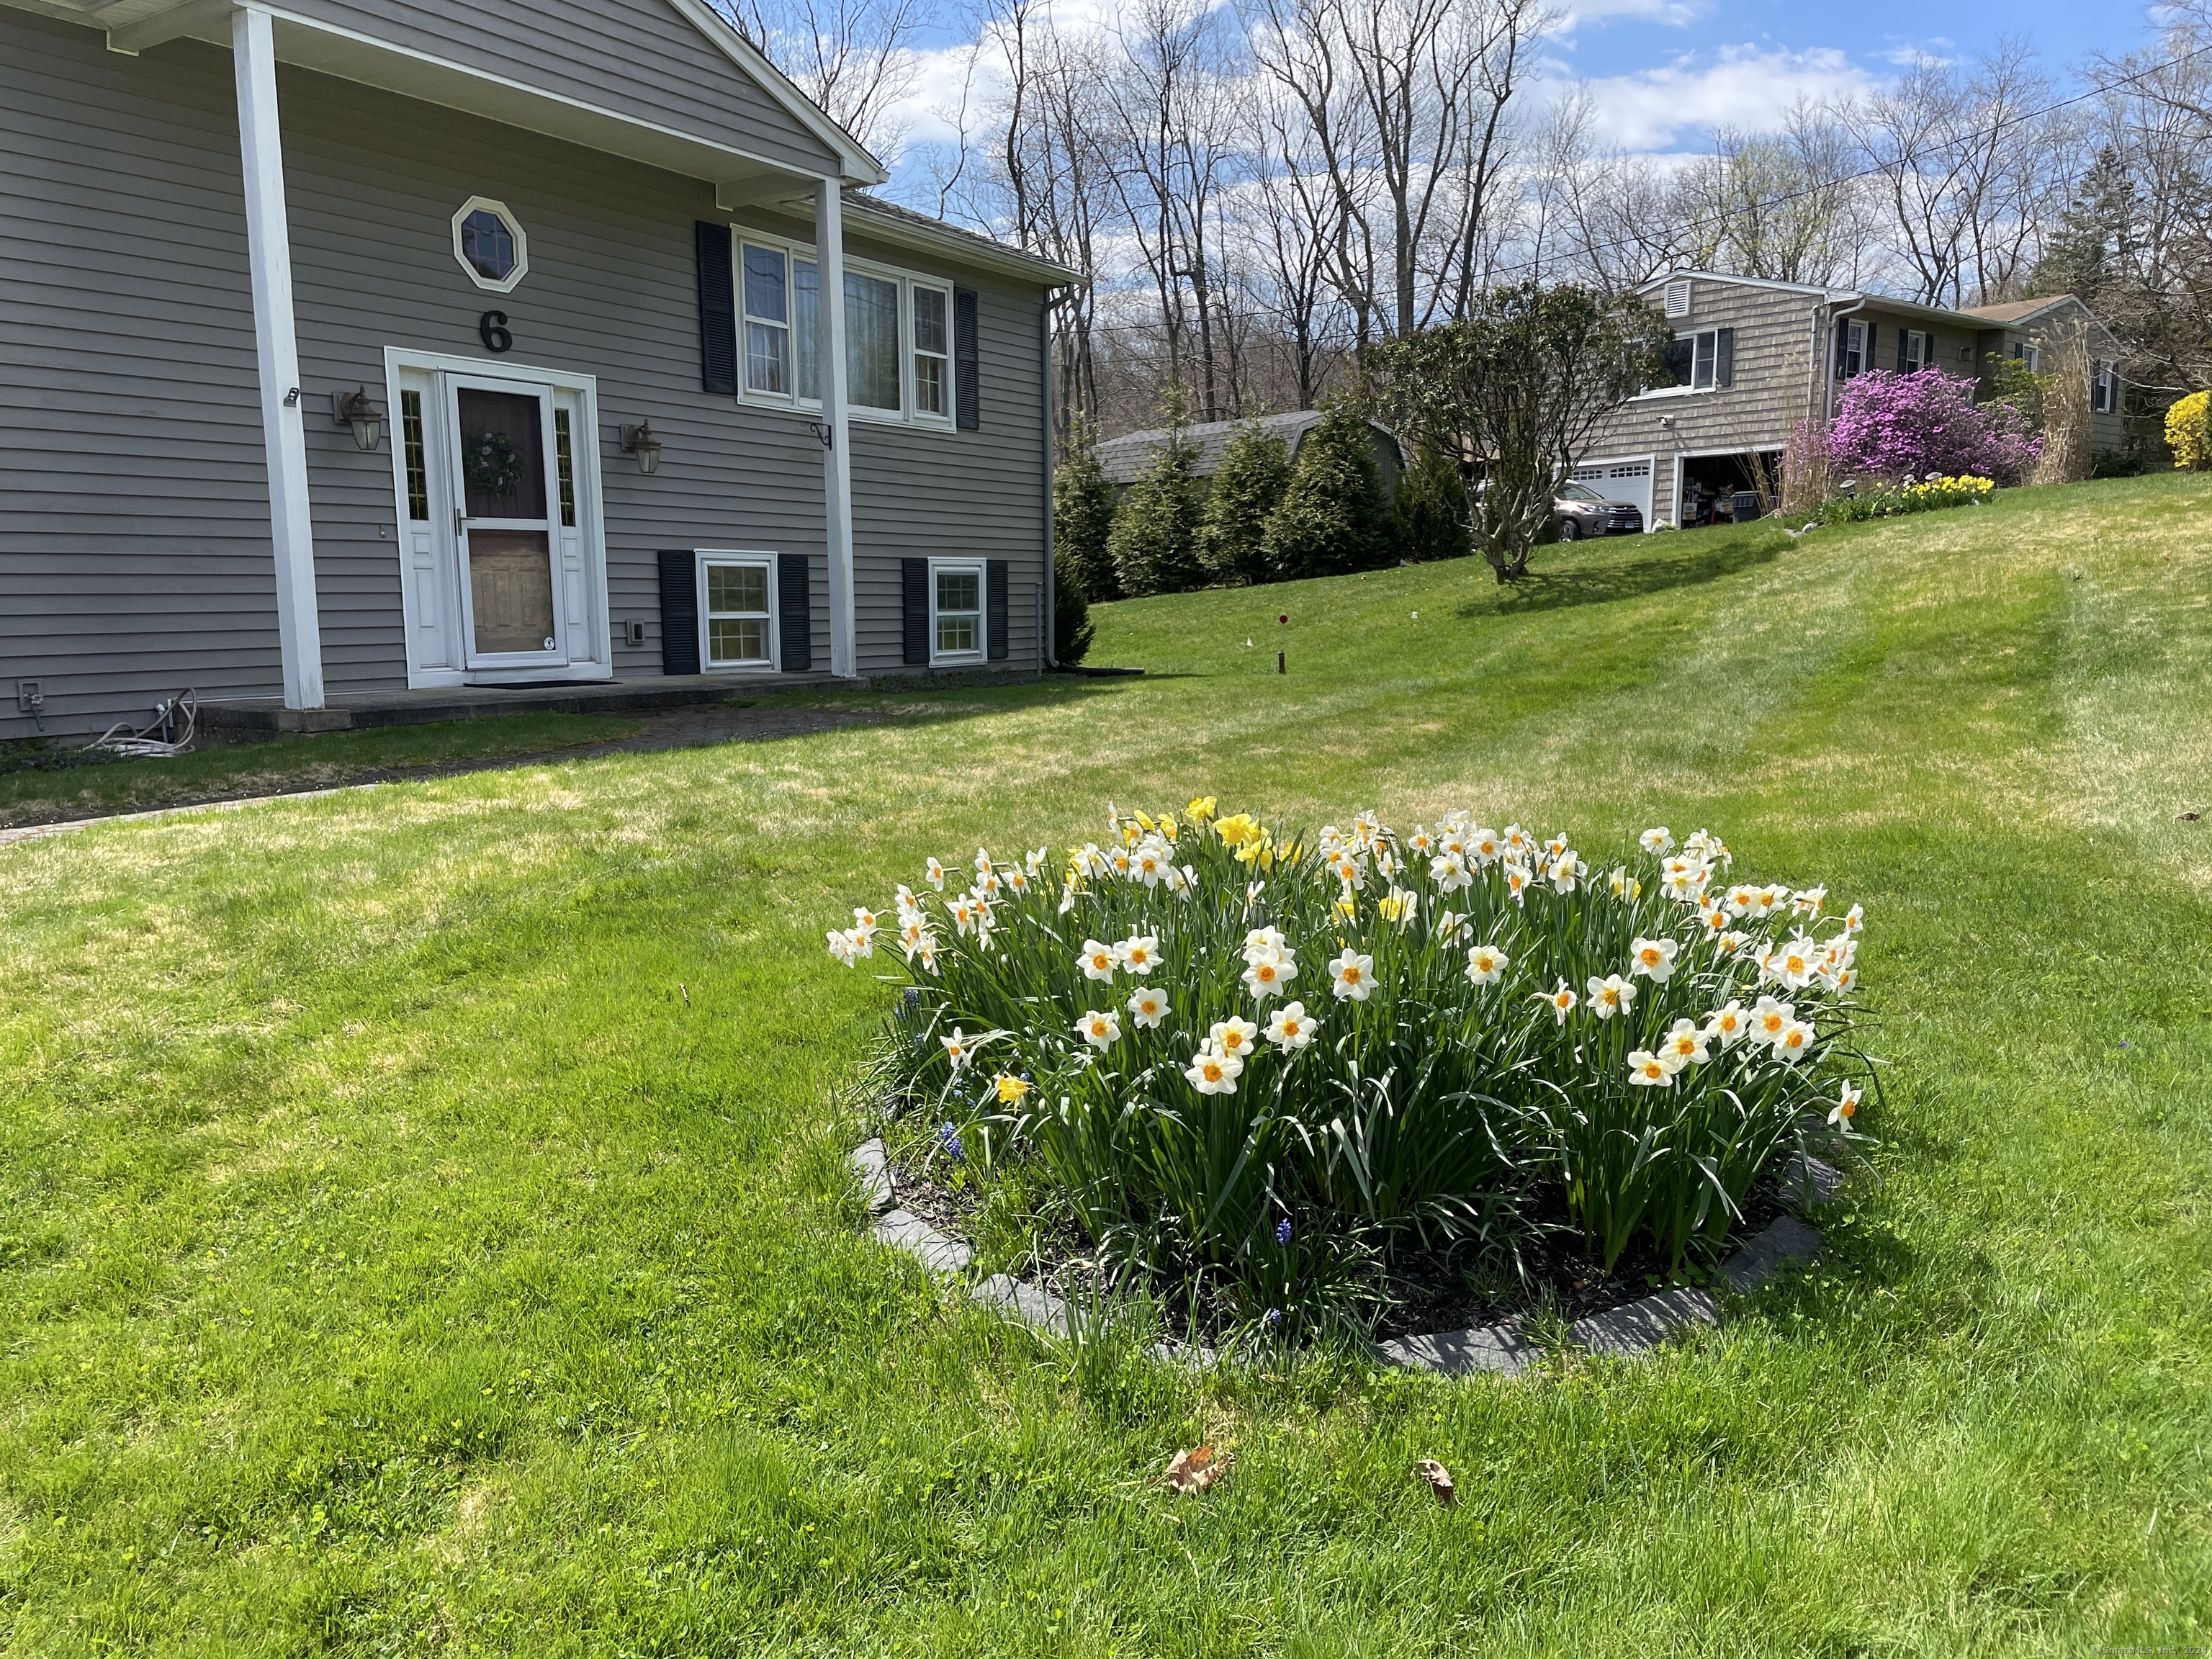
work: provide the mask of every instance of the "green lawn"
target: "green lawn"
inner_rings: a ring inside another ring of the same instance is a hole
[[[91,764],[18,769],[8,751],[0,749],[0,828],[166,807],[185,801],[327,787],[379,776],[396,769],[438,767],[617,740],[638,731],[637,721],[615,717],[529,714],[214,745],[163,759],[108,760]],[[50,763],[83,745],[83,738],[58,739],[41,757]]]
[[[0,1652],[203,1654],[1971,1655],[2193,1650],[2212,1641],[2212,1241],[2203,1224],[2212,1117],[2212,495],[2179,477],[2012,493],[1991,507],[1788,538],[1765,526],[1546,552],[1528,586],[1502,593],[1478,562],[1105,608],[1096,661],[1144,664],[1148,677],[915,697],[925,717],[787,740],[599,758],[108,829],[0,850]],[[1827,1257],[1648,1364],[1562,1363],[1540,1377],[1446,1382],[1328,1358],[1284,1376],[1189,1374],[1109,1354],[1079,1365],[979,1314],[862,1238],[840,1163],[860,1112],[850,1087],[889,989],[830,961],[822,931],[923,858],[1096,836],[1104,804],[1178,804],[1200,790],[1310,822],[1375,804],[1400,822],[1457,803],[1604,846],[1656,822],[1723,833],[1745,872],[1829,884],[1869,913],[1862,964],[1889,1090],[1875,1170],[1826,1217]],[[1173,1500],[1148,1480],[1201,1435],[1239,1455],[1225,1489]],[[1464,1501],[1439,1510],[1407,1471],[1419,1455],[1449,1465]]]

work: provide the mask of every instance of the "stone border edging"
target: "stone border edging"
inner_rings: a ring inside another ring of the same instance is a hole
[[[1677,1331],[1693,1324],[1717,1324],[1721,1307],[1713,1294],[1702,1289],[1676,1287],[1575,1322],[1568,1328],[1574,1342],[1593,1356],[1625,1358],[1646,1357]],[[896,1206],[887,1147],[878,1136],[855,1148],[848,1159],[872,1218],[874,1238],[905,1251],[933,1273],[959,1273],[974,1260],[971,1248]],[[1502,1325],[1396,1338],[1377,1345],[1386,1364],[1451,1376],[1483,1372],[1514,1376],[1540,1357],[1516,1329]],[[1741,1295],[1758,1288],[1788,1263],[1815,1260],[1822,1243],[1820,1232],[1794,1215],[1784,1215],[1741,1245],[1722,1268],[1729,1291]],[[1052,1292],[998,1273],[969,1286],[969,1299],[1036,1329],[1068,1328],[1067,1304]],[[1792,1208],[1831,1201],[1844,1184],[1840,1170],[1806,1155],[1791,1171]],[[1211,1350],[1163,1342],[1152,1350],[1159,1358],[1211,1365],[1216,1357]]]

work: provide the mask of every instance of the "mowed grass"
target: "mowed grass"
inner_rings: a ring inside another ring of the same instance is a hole
[[[601,758],[105,830],[0,850],[0,1649],[10,1654],[2015,1655],[2212,1644],[2208,1144],[2212,1144],[2212,823],[2179,817],[2212,804],[2212,494],[2174,477],[2008,494],[1992,507],[1789,538],[1768,526],[1547,551],[1527,586],[1502,593],[1476,562],[1105,608],[1096,661],[1143,664],[1147,678],[932,695],[901,723],[766,744]],[[1405,823],[1453,804],[1575,836],[1591,858],[1651,823],[1724,834],[1747,874],[1830,885],[1870,915],[1863,964],[1888,1091],[1873,1168],[1824,1218],[1826,1257],[1644,1364],[1561,1360],[1535,1377],[1441,1382],[1332,1356],[1282,1374],[1189,1374],[1107,1351],[1081,1363],[975,1311],[863,1237],[840,1163],[863,1110],[850,1085],[890,988],[830,962],[822,932],[921,860],[1095,836],[1104,804],[1177,804],[1199,791],[1310,823],[1372,805]],[[1179,1500],[1151,1483],[1171,1451],[1206,1437],[1238,1455],[1223,1490]],[[1423,1455],[1452,1468],[1462,1502],[1439,1510],[1408,1470]]]
[[[635,720],[608,716],[526,714],[228,744],[213,744],[172,758],[120,760],[52,769],[7,770],[9,756],[0,751],[0,828],[165,807],[192,799],[328,787],[399,768],[428,768],[544,751],[625,738],[640,729]],[[85,738],[57,738],[55,750],[82,749]]]

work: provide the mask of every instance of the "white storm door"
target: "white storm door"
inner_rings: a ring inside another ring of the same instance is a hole
[[[465,666],[472,669],[566,666],[570,597],[558,531],[562,519],[553,389],[541,384],[447,372],[441,376],[447,429],[446,456],[450,473]]]

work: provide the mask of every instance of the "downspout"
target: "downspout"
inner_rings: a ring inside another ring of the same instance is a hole
[[[1822,398],[1822,419],[1832,419],[1835,392],[1834,353],[1832,343],[1832,329],[1848,317],[1862,309],[1867,302],[1867,295],[1861,294],[1846,306],[1828,310],[1827,319],[1831,338],[1830,349],[1823,360],[1826,366],[1826,390]]]
[[[1039,307],[1040,385],[1044,616],[1038,653],[1045,672],[1058,666],[1054,649],[1056,610],[1054,504],[1054,464],[1050,322],[1051,291],[1041,296]]]

